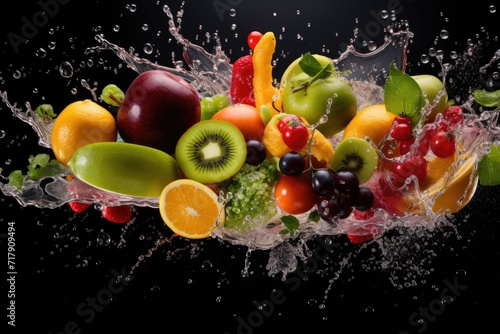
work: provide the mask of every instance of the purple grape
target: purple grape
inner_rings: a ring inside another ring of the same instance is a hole
[[[323,220],[331,224],[340,213],[340,206],[336,196],[328,197],[320,196],[317,202],[317,209],[320,216]]]
[[[331,172],[327,169],[320,169],[315,171],[312,177],[312,186],[314,190],[318,195],[323,196],[328,196],[334,193],[335,185],[335,181],[334,177]]]
[[[300,153],[295,151],[292,151],[285,154],[280,158],[279,163],[279,168],[282,173],[289,176],[295,176],[299,175],[304,171],[306,163],[304,157]]]
[[[356,174],[350,171],[345,170],[343,171],[339,171],[334,174],[335,182],[335,186],[338,191],[343,194],[347,195],[358,191],[359,185],[359,181]]]
[[[263,162],[266,158],[266,149],[263,143],[257,140],[249,140],[246,144],[247,150],[246,163],[256,166]]]
[[[363,186],[360,186],[357,192],[351,194],[350,197],[350,201],[352,206],[357,210],[362,211],[366,211],[372,208],[374,201],[374,195],[372,191],[367,187]]]

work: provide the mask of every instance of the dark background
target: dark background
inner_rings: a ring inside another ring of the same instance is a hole
[[[1,250],[7,254],[6,240],[7,224],[14,221],[16,230],[16,328],[8,327],[8,333],[280,333],[365,333],[369,331],[388,333],[497,333],[500,329],[498,322],[500,290],[499,187],[480,187],[470,204],[450,220],[453,226],[437,228],[432,231],[392,231],[379,243],[362,248],[348,244],[346,236],[323,237],[334,251],[325,261],[308,261],[312,268],[305,279],[301,272],[291,273],[285,282],[281,276],[268,277],[266,266],[269,253],[265,251],[250,252],[249,277],[242,276],[248,249],[214,239],[192,242],[176,238],[154,250],[155,242],[171,235],[155,209],[136,208],[135,223],[126,227],[106,222],[95,209],[76,216],[66,206],[55,209],[21,207],[12,197],[0,197]],[[126,49],[133,48],[138,55],[168,66],[172,65],[172,52],[179,61],[181,48],[170,37],[162,6],[167,3],[174,13],[180,8],[180,1],[145,1],[124,2],[44,0],[12,3],[1,11],[0,91],[8,91],[9,100],[23,106],[27,100],[34,106],[44,102],[51,103],[57,111],[74,100],[92,97],[80,84],[81,79],[101,88],[110,82],[125,88],[136,75],[109,52],[86,54],[85,49],[98,45],[94,38],[97,32]],[[487,10],[491,2],[477,1],[466,7],[448,7],[438,1],[260,1],[242,0],[198,1],[186,0],[181,33],[190,40],[212,51],[215,44],[204,35],[218,33],[224,50],[233,61],[247,52],[246,36],[250,30],[272,31],[283,36],[278,40],[276,73],[282,73],[288,63],[307,51],[326,54],[334,58],[351,38],[355,27],[366,33],[376,20],[373,14],[392,6],[398,10],[397,19],[408,19],[414,36],[408,50],[408,72],[438,74],[439,67],[434,57],[427,65],[420,62],[420,56],[433,48],[444,51],[445,61],[450,61],[450,51],[464,52],[469,44],[481,40],[484,47],[473,59],[478,64],[486,64],[498,47],[498,13]],[[0,105],[2,131],[0,168],[4,177],[14,169],[26,168],[28,155],[49,151],[37,145],[37,137],[28,125],[13,117],[5,105]],[[41,10],[41,3],[51,3],[50,16],[16,52],[8,38],[13,33],[23,37],[22,26]],[[77,70],[71,79],[60,77],[57,67],[64,61],[70,61]],[[453,85],[452,96],[468,96],[462,85]],[[116,273],[132,271],[131,275],[115,284]],[[467,77],[479,88],[485,83],[484,77]],[[156,50],[150,55],[141,51],[148,41]],[[371,37],[380,44],[384,34],[374,32]],[[498,88],[498,78],[491,74],[491,88]],[[438,37],[443,28],[450,33],[448,40]],[[109,244],[98,243],[103,234],[110,236]],[[312,239],[308,246],[314,250],[321,243]],[[40,47],[47,51],[45,58],[36,55]],[[132,2],[137,6],[136,12],[129,9]],[[236,9],[236,15],[231,17],[229,8]],[[16,70],[23,75],[15,79]],[[92,309],[92,299],[98,304]],[[135,269],[136,262],[145,257]]]

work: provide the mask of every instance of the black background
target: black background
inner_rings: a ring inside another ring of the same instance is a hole
[[[381,243],[362,248],[349,244],[344,236],[326,238],[334,252],[325,260],[307,262],[313,267],[305,280],[301,273],[290,273],[286,282],[280,276],[268,277],[266,267],[268,251],[255,251],[250,254],[249,277],[242,276],[248,249],[212,239],[192,242],[176,238],[152,251],[155,241],[172,235],[155,209],[136,208],[134,224],[127,227],[106,222],[95,209],[76,216],[65,206],[54,209],[22,207],[11,197],[1,196],[0,203],[3,262],[6,269],[7,224],[14,222],[16,230],[16,327],[6,326],[9,333],[282,333],[363,333],[370,331],[389,333],[497,333],[500,329],[498,322],[500,290],[499,187],[480,187],[471,203],[452,219],[455,228],[445,227],[418,235],[409,231],[390,231]],[[487,63],[498,46],[498,12],[490,13],[489,2],[450,8],[437,1],[260,1],[242,0],[198,1],[186,0],[181,33],[190,40],[212,51],[214,38],[207,42],[206,33],[219,35],[223,49],[233,61],[247,52],[246,36],[250,30],[272,31],[283,36],[278,40],[276,73],[281,73],[287,64],[306,51],[326,54],[333,58],[352,36],[355,26],[380,43],[384,34],[366,28],[377,26],[374,14],[391,6],[398,10],[397,19],[408,19],[414,36],[408,50],[408,71],[413,74],[440,72],[434,57],[429,64],[420,64],[420,55],[432,48],[443,51],[448,62],[451,51],[464,52],[469,42],[490,41],[475,58],[480,65]],[[86,54],[85,49],[99,45],[93,37],[98,33],[126,49],[134,48],[138,55],[168,66],[172,65],[172,51],[178,61],[182,50],[170,37],[162,6],[167,3],[175,13],[180,7],[180,1],[150,1],[112,2],[71,0],[50,8],[50,16],[16,51],[8,36],[23,36],[23,25],[41,12],[41,2],[14,2],[2,10],[2,45],[0,69],[0,90],[8,92],[10,101],[22,106],[27,100],[34,106],[46,101],[59,110],[72,101],[92,97],[80,84],[81,78],[100,89],[109,82],[125,88],[136,75],[109,52]],[[28,125],[11,116],[10,111],[2,104],[0,128],[7,134],[0,139],[2,176],[6,176],[11,170],[25,168],[29,154],[49,152],[37,144],[37,137]],[[60,77],[57,68],[64,61],[70,61],[77,70],[71,79]],[[113,284],[115,274],[132,270],[129,281]],[[96,241],[102,231],[111,237],[109,245],[101,245]],[[146,42],[152,43],[156,51],[147,55],[142,50]],[[259,310],[257,305],[281,293],[280,297]],[[451,34],[447,40],[438,37],[443,28]],[[39,47],[48,51],[45,57],[36,56]],[[309,245],[313,250],[321,243],[311,240]],[[91,299],[98,300],[96,308],[91,312]],[[137,268],[133,267],[142,255],[146,257]],[[467,93],[455,86],[457,96]],[[493,77],[493,87],[499,87],[498,78]],[[1,296],[6,300],[7,288],[5,284]],[[2,309],[7,316],[7,303],[3,301]],[[129,9],[132,3],[138,7],[135,13]],[[121,26],[118,32],[112,31],[115,25]],[[9,320],[2,315],[2,326]],[[232,17],[228,8],[236,9]],[[23,75],[15,79],[16,70]]]

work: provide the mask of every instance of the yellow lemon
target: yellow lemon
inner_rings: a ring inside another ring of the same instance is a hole
[[[51,136],[51,145],[55,156],[57,160],[66,165],[76,150],[90,143],[103,142],[113,142],[117,140],[117,129],[115,120],[112,114],[107,110],[98,104],[88,99],[74,102],[65,107],[62,112],[58,115],[53,125]]]

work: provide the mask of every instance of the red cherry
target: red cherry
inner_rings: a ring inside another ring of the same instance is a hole
[[[249,33],[247,37],[247,43],[250,49],[253,50],[258,43],[262,37],[263,35],[261,32],[257,31],[253,31]]]

